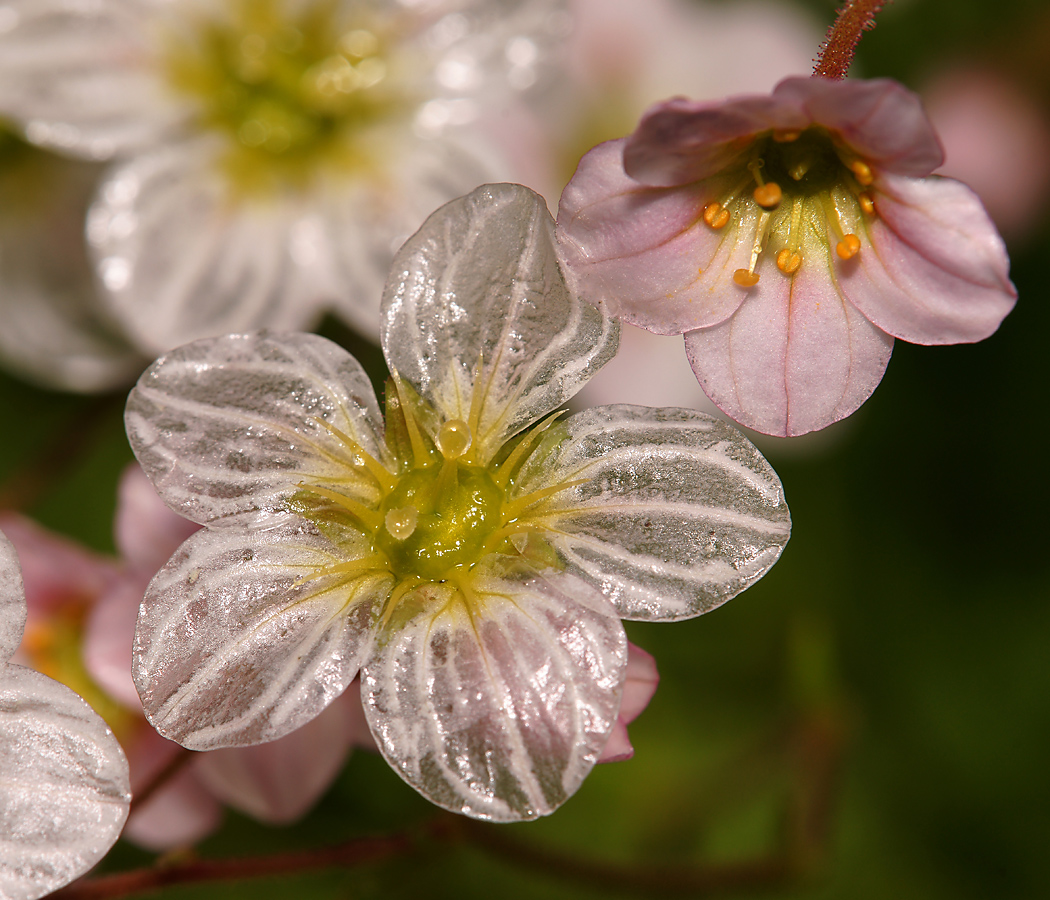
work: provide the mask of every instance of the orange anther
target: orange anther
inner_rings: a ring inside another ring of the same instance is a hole
[[[774,130],[773,135],[774,140],[778,142],[792,142],[800,138],[801,132],[796,130]]]
[[[802,256],[796,251],[792,251],[786,248],[777,253],[776,261],[778,268],[784,273],[790,275],[798,271],[802,262]]]
[[[757,204],[766,209],[772,209],[779,205],[783,195],[780,186],[774,182],[768,182],[755,188],[753,195]]]
[[[718,203],[714,202],[705,206],[702,217],[706,224],[715,229],[719,229],[725,226],[728,222],[730,217],[729,212]]]
[[[869,215],[874,214],[875,210],[875,204],[873,199],[868,193],[861,193],[858,198],[862,210]]]
[[[873,183],[873,174],[871,169],[867,164],[860,160],[856,160],[849,166],[857,181],[863,186],[867,186]]]
[[[838,243],[835,250],[841,259],[848,260],[854,257],[861,249],[861,243],[856,234],[846,234],[843,240]]]
[[[742,268],[735,271],[733,277],[734,282],[742,287],[749,288],[758,284],[760,277],[758,274],[747,269]]]

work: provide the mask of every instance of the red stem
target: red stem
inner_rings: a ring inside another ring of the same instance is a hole
[[[839,10],[836,20],[828,31],[812,74],[816,77],[843,79],[847,74],[863,32],[874,28],[876,15],[888,0],[848,0],[845,6]]]

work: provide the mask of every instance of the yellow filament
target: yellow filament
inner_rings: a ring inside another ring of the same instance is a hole
[[[531,452],[536,443],[546,430],[559,418],[565,414],[566,410],[561,410],[550,415],[538,425],[533,428],[518,444],[507,458],[493,474],[493,481],[501,488],[505,488],[515,467],[524,456]]]
[[[541,501],[560,492],[579,485],[587,483],[590,479],[580,479],[561,483],[536,491],[524,495],[508,503],[503,507],[502,516],[505,522],[511,522],[519,516],[523,511]]]
[[[361,503],[340,493],[318,485],[308,485],[300,481],[298,487],[328,499],[358,519],[365,527],[374,532],[380,527],[382,521],[378,511],[365,506]]]
[[[307,581],[333,575],[356,576],[372,572],[389,572],[389,564],[384,555],[374,554],[373,555],[354,560],[317,568],[310,576],[300,576],[296,581],[297,585]]]
[[[342,431],[321,418],[316,416],[309,419],[323,428],[336,438],[355,455],[355,464],[364,467],[384,491],[389,492],[395,487],[397,482],[394,476],[361,446],[358,442],[351,438]]]
[[[430,458],[413,411],[410,404],[406,402],[409,393],[404,389],[403,382],[397,370],[392,370],[391,375],[400,400],[400,404],[404,415],[413,455],[414,464],[416,468],[423,468],[430,462]]]

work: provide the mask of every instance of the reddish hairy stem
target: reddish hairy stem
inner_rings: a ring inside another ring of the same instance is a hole
[[[875,17],[888,0],[848,0],[845,6],[840,10],[834,23],[828,30],[813,71],[813,76],[840,79],[846,77],[857,46],[864,31],[871,30],[875,24]]]

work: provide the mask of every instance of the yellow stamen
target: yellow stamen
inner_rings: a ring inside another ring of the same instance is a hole
[[[415,468],[423,468],[429,463],[430,457],[423,439],[411,405],[405,400],[410,396],[404,388],[403,382],[397,370],[391,370],[391,375],[400,400],[412,449]]]
[[[554,422],[565,414],[566,410],[561,410],[550,415],[538,425],[533,428],[518,444],[493,475],[494,482],[501,488],[505,488],[517,464],[532,450],[539,439]]]
[[[341,430],[319,417],[314,416],[309,419],[323,428],[336,438],[354,454],[354,465],[365,468],[383,490],[389,492],[397,483],[396,478],[372,456],[356,441],[348,436]]]
[[[851,233],[845,235],[843,240],[836,245],[836,251],[840,258],[844,260],[848,260],[854,257],[861,249],[861,243],[857,235]]]
[[[570,488],[586,483],[591,479],[579,479],[579,480],[563,482],[546,488],[528,493],[506,504],[501,511],[504,522],[510,522],[517,518],[522,512],[540,501]]]
[[[716,230],[720,229],[726,225],[729,221],[730,216],[728,211],[718,203],[714,202],[706,205],[703,212],[703,220],[707,225]]]
[[[777,182],[767,182],[754,189],[753,195],[756,203],[765,209],[773,209],[779,205],[783,197],[782,190]]]
[[[863,211],[870,215],[875,213],[875,204],[873,199],[868,193],[862,193],[858,195],[859,202]]]
[[[759,274],[742,268],[735,271],[733,277],[734,282],[742,287],[749,288],[758,284],[760,279]]]
[[[777,256],[776,261],[778,268],[784,273],[790,275],[798,271],[802,262],[802,257],[798,252],[785,248],[780,251]]]
[[[379,528],[382,522],[378,512],[351,498],[330,489],[316,485],[309,485],[300,481],[297,487],[328,499],[355,517],[368,529],[374,532]]]
[[[860,160],[854,160],[849,166],[857,181],[863,186],[872,185],[874,177],[871,168],[864,162]]]

